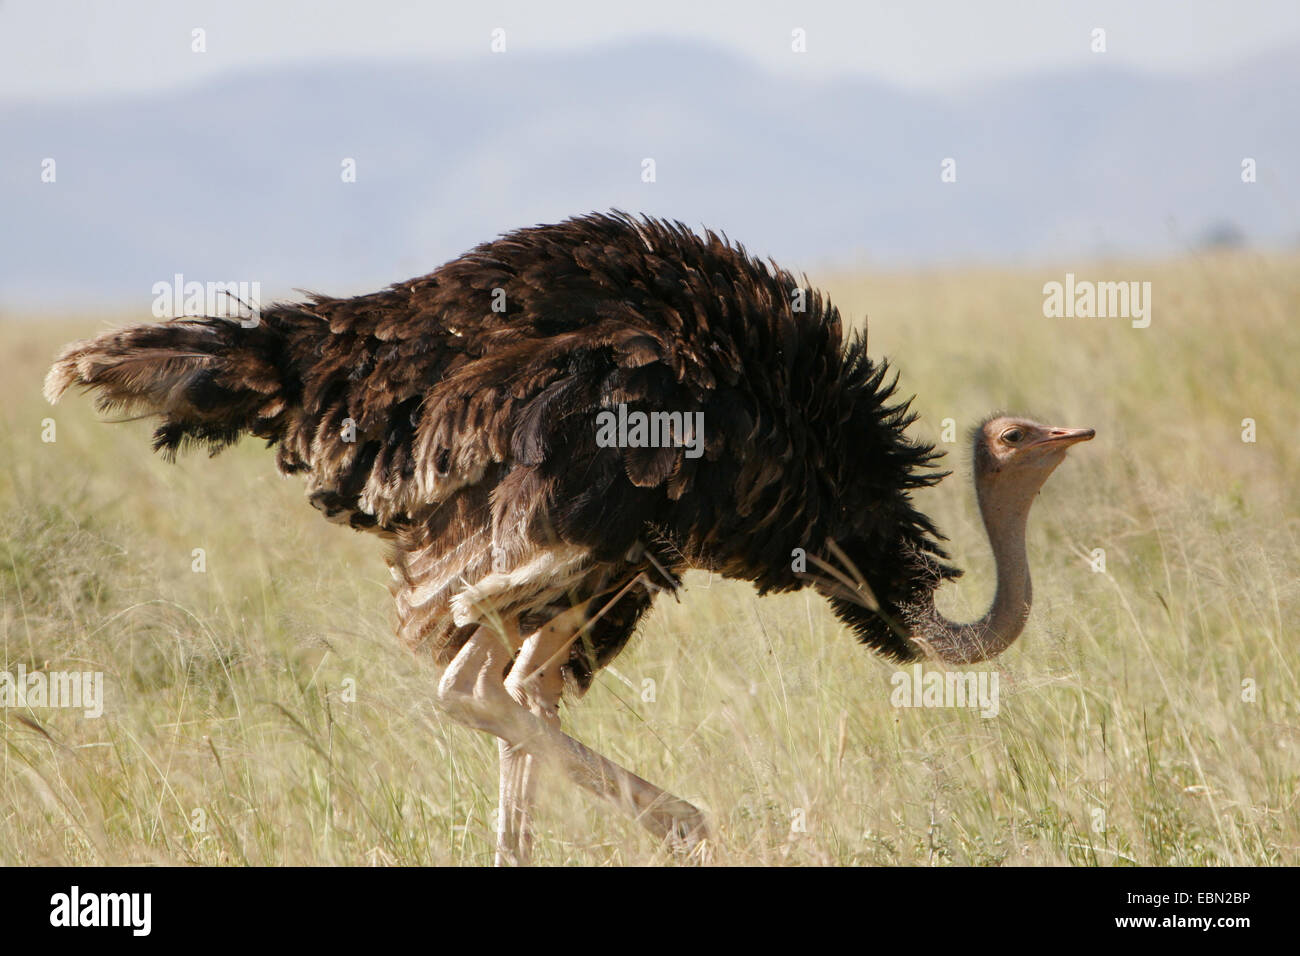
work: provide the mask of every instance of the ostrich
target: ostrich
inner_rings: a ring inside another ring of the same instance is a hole
[[[532,846],[532,809],[539,768],[549,766],[630,814],[658,837],[676,846],[699,847],[710,832],[699,810],[594,752],[560,730],[560,696],[580,697],[625,644],[658,593],[679,589],[682,572],[695,567],[753,583],[761,594],[815,586],[861,642],[895,661],[927,656],[965,665],[999,654],[1021,634],[1031,607],[1024,529],[1033,499],[1072,444],[1093,438],[1093,430],[1049,427],[1021,417],[988,417],[973,431],[974,485],[997,568],[996,594],[986,615],[971,623],[950,622],[934,607],[934,591],[961,572],[947,564],[940,532],[912,505],[911,492],[946,476],[929,469],[940,454],[904,434],[914,419],[883,362],[868,358],[864,333],[845,336],[839,313],[821,294],[713,232],[614,211],[510,232],[420,277],[353,299],[316,296],[263,309],[256,323],[190,316],[111,331],[64,348],[47,376],[44,392],[52,403],[73,385],[98,391],[97,406],[158,416],[152,446],[169,457],[195,443],[215,454],[247,432],[275,447],[280,472],[305,476],[309,501],[328,518],[385,540],[401,639],[440,666],[435,700],[452,719],[499,738],[498,864],[526,863]]]

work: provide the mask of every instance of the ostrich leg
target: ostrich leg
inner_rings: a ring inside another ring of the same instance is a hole
[[[505,681],[505,689],[514,700],[557,731],[560,725],[558,708],[563,689],[561,666],[563,656],[583,623],[583,608],[577,608],[558,616],[541,629],[525,639]],[[532,808],[535,798],[540,767],[537,758],[499,738],[500,766],[500,789],[496,860],[497,865],[525,865],[530,861],[532,846]]]
[[[443,673],[438,686],[437,701],[452,718],[465,725],[494,735],[523,754],[557,765],[571,781],[619,807],[660,839],[693,848],[709,836],[701,811],[588,748],[519,704],[507,691],[502,675],[511,655],[500,636],[485,627],[478,628]]]
[[[496,853],[495,862],[497,866],[526,865],[530,862],[533,844],[532,807],[536,795],[538,766],[535,758],[499,738],[498,742],[500,774]]]

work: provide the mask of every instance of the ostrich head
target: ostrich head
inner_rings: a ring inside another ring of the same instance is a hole
[[[932,596],[919,605],[906,610],[915,641],[933,655],[951,664],[973,663],[997,655],[1019,636],[1028,617],[1032,595],[1025,542],[1025,533],[1029,511],[1044,482],[1063,460],[1070,446],[1094,438],[1094,430],[1047,426],[1019,416],[994,416],[975,428],[973,439],[974,479],[980,511],[996,562],[997,588],[993,604],[984,616],[971,624],[948,621],[933,605]]]
[[[1022,508],[1026,511],[1047,478],[1064,459],[1069,446],[1094,438],[1094,429],[1076,429],[1046,426],[1025,418],[1010,416],[996,416],[988,419],[975,429],[973,436],[973,456],[974,476],[981,509],[987,524],[990,507],[1002,511]]]

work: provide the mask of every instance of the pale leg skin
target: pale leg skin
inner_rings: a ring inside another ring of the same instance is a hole
[[[500,824],[498,830],[497,863],[523,863],[528,860],[530,802],[535,790],[535,774],[539,761],[555,766],[574,783],[614,804],[662,840],[691,850],[709,837],[706,822],[699,810],[593,751],[558,729],[558,705],[562,684],[560,669],[582,618],[579,608],[558,616],[523,642],[508,681],[502,675],[513,654],[512,640],[486,626],[479,627],[446,669],[438,683],[437,699],[441,707],[457,722],[499,737],[502,743]]]

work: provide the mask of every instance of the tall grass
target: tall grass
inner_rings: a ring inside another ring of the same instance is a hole
[[[1026,636],[999,661],[1000,714],[890,706],[892,666],[868,655],[811,593],[759,599],[748,586],[693,573],[682,601],[657,605],[629,649],[564,716],[566,729],[605,754],[707,809],[719,834],[713,858],[721,864],[1294,864],[1300,861],[1300,726],[1295,623],[1299,611],[1294,360],[1300,353],[1300,261],[1237,255],[1074,268],[1081,277],[1151,280],[1155,305],[1150,329],[1132,329],[1124,319],[1044,319],[1041,286],[1068,270],[817,276],[849,318],[871,317],[872,354],[892,356],[923,417],[915,433],[939,441],[946,417],[960,425],[950,480],[920,496],[969,574],[940,597],[950,614],[975,616],[992,593],[992,571],[970,491],[964,432],[982,413],[1000,407],[1099,430],[1050,480],[1030,521],[1036,605]],[[0,864],[479,864],[491,862],[496,744],[443,719],[430,701],[434,668],[398,647],[379,544],[323,522],[253,441],[211,460],[195,454],[169,466],[148,453],[146,424],[104,425],[78,396],[51,410],[39,397],[41,378],[57,345],[99,328],[93,320],[0,324],[0,670],[100,670],[108,677],[104,717],[48,708],[0,710]],[[536,861],[546,864],[637,864],[672,861],[646,833],[556,781],[543,791]],[[1257,442],[1242,442],[1242,419],[1257,421]],[[54,419],[57,441],[40,440],[45,418]]]

